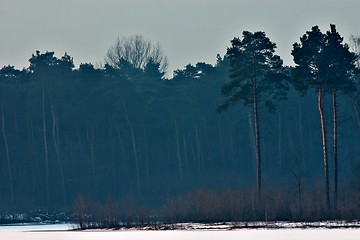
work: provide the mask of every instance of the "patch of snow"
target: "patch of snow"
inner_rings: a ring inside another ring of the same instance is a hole
[[[307,239],[318,240],[350,240],[359,239],[360,233],[360,229],[328,229],[324,228],[310,229],[289,228],[285,229],[238,229],[233,231],[221,230],[221,228],[227,228],[229,224],[223,224],[208,226],[209,229],[204,229],[202,224],[184,224],[185,228],[191,226],[192,231],[184,230],[164,231],[160,230],[156,231],[132,230],[122,231],[115,231],[111,230],[105,231],[96,230],[80,231],[69,231],[73,226],[66,224],[27,226],[0,226],[0,233],[1,239],[22,240],[64,240],[68,239],[85,240],[115,240],[119,239],[126,240],[166,240],[170,239],[175,240],[197,240],[199,239],[214,240],[224,239],[229,240],[236,240],[240,239],[245,240],[303,240]],[[302,223],[277,223],[275,224],[296,225]],[[335,224],[334,222],[322,223],[323,224]],[[201,231],[193,231],[193,229],[201,229]],[[212,231],[215,226],[217,231]]]

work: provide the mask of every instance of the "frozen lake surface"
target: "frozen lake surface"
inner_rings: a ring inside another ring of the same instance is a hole
[[[353,240],[360,239],[360,229],[278,229],[274,230],[260,229],[247,229],[228,231],[224,230],[190,231],[183,230],[165,231],[131,231],[127,230],[121,231],[67,231],[73,226],[65,224],[58,224],[54,225],[22,226],[0,226],[0,239],[5,240],[68,240],[72,239],[81,240],[81,239],[88,240],[119,240],[170,240],[196,240],[200,239],[213,240],[217,240],[221,239],[228,240],[289,240],[305,240],[309,239],[316,240]]]

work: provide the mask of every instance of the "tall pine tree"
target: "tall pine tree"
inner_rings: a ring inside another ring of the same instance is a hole
[[[227,49],[227,55],[230,60],[230,81],[222,86],[222,94],[227,97],[224,103],[218,107],[218,111],[223,111],[241,101],[244,106],[251,107],[253,116],[253,120],[255,140],[256,172],[257,194],[260,200],[262,184],[261,179],[262,175],[261,164],[262,164],[261,155],[260,137],[261,131],[259,121],[259,105],[265,104],[270,110],[275,108],[274,100],[285,98],[288,89],[284,72],[283,62],[279,56],[275,54],[276,44],[270,41],[264,32],[258,32],[252,33],[244,30],[242,39],[238,38],[234,38],[231,42],[232,46]]]

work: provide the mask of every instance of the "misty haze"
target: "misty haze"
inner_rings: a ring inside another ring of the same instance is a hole
[[[248,229],[248,239],[261,238],[270,229],[280,229],[279,234],[269,235],[268,239],[279,239],[296,234],[299,228],[310,228],[315,232],[303,232],[302,239],[317,235],[322,239],[327,238],[329,233],[318,229],[335,228],[343,236],[352,237],[358,234],[360,211],[360,38],[357,34],[344,35],[333,22],[323,27],[314,22],[291,43],[286,56],[279,55],[277,42],[272,39],[272,32],[257,30],[235,29],[237,34],[228,39],[209,62],[201,61],[173,70],[172,60],[161,43],[140,34],[119,35],[114,37],[103,54],[101,62],[75,64],[77,58],[70,52],[56,52],[52,49],[40,50],[34,49],[32,54],[23,57],[29,61],[27,67],[17,68],[10,61],[0,69],[0,225],[1,235],[16,239],[27,236],[24,232],[36,233],[41,240],[51,225],[39,229],[14,226],[20,224],[51,224],[59,234],[45,236],[62,239],[71,235],[69,229],[86,230],[71,233],[72,239],[82,233],[95,238],[94,229],[122,230],[107,234],[109,239],[117,237],[126,239],[163,238],[210,238],[207,231],[218,230],[217,236],[232,239],[240,238],[243,231],[229,232],[225,230]],[[186,236],[169,234],[164,230],[206,230],[200,237],[196,232]],[[161,230],[151,236],[144,230]],[[130,236],[133,230],[140,230],[137,236]],[[289,64],[284,59],[293,59]],[[264,229],[257,233],[254,229]]]

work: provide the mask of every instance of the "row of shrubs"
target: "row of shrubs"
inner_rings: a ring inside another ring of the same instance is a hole
[[[345,191],[340,194],[338,207],[332,206],[331,210],[325,209],[325,205],[324,196],[319,189],[314,189],[310,191],[299,194],[291,194],[275,189],[267,190],[262,193],[260,199],[254,190],[242,191],[230,189],[222,190],[217,190],[201,189],[196,191],[165,200],[160,208],[154,209],[138,205],[133,198],[129,198],[123,202],[121,208],[117,201],[111,199],[104,203],[91,204],[84,196],[79,196],[75,202],[75,221],[80,229],[99,228],[115,228],[141,226],[147,225],[170,224],[182,222],[199,222],[204,223],[227,222],[274,221],[309,221],[330,220],[334,219],[349,220],[358,219],[360,216],[360,194]]]

